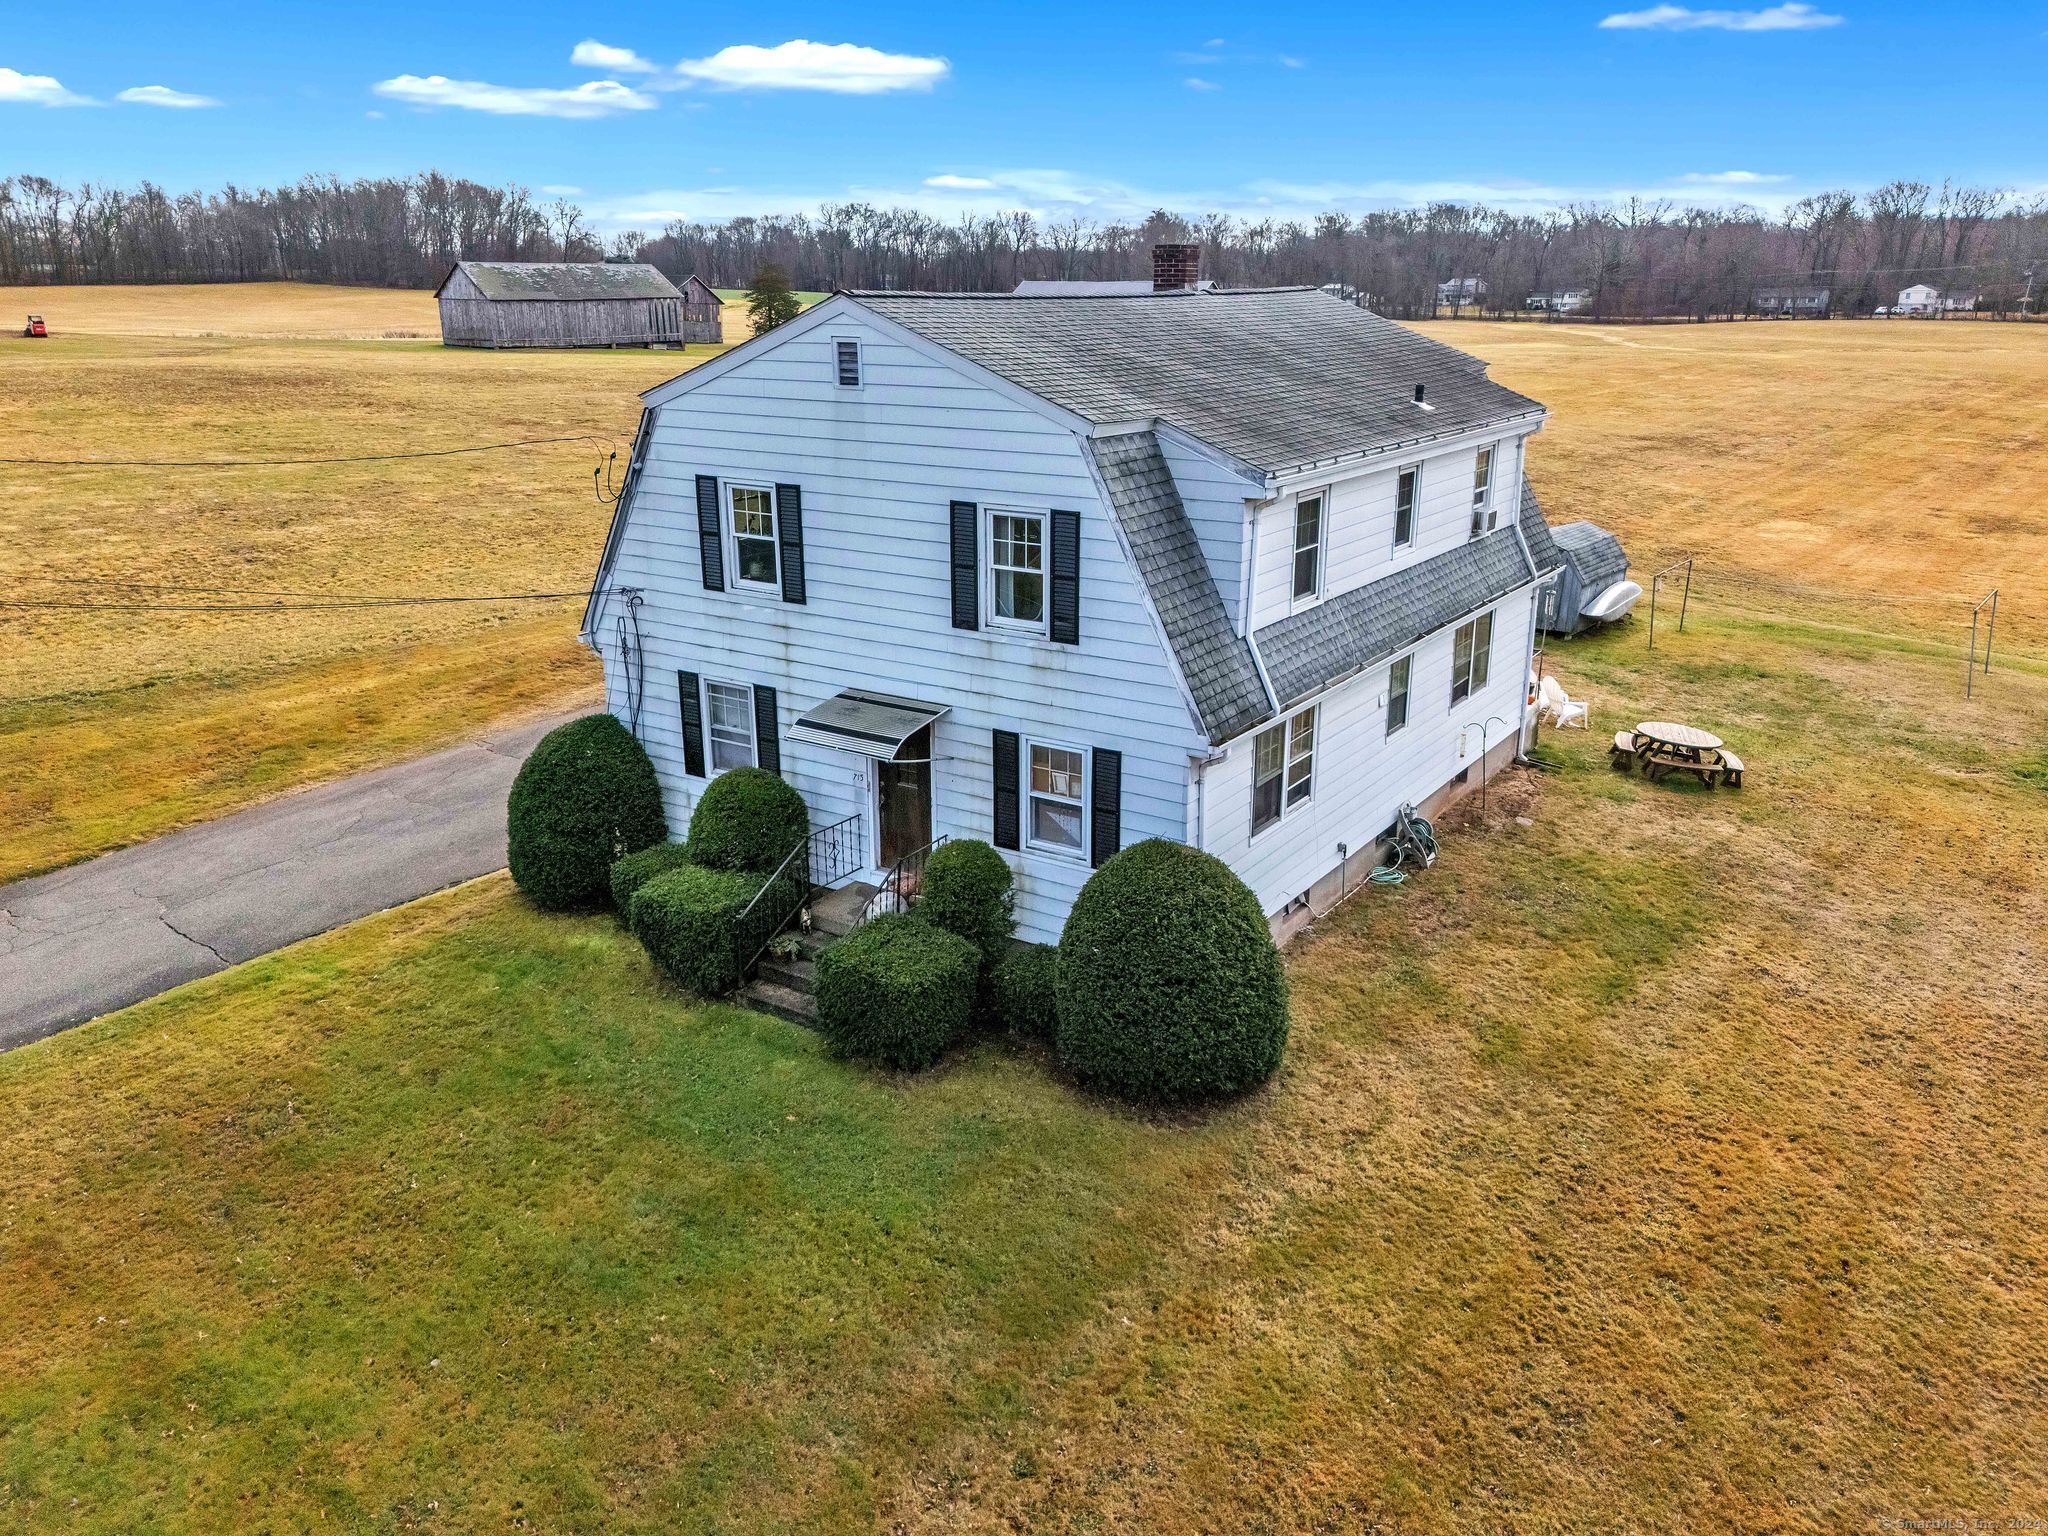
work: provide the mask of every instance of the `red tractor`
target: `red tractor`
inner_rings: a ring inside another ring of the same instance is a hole
[[[44,338],[48,337],[48,331],[43,317],[36,314],[28,314],[27,323],[22,334],[26,338]]]

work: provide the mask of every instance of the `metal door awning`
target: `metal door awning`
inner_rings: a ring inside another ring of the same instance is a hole
[[[864,690],[845,690],[803,714],[786,739],[846,751],[883,761],[894,758],[911,736],[948,713],[950,708]]]

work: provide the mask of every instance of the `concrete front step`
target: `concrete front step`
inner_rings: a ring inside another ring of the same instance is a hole
[[[757,977],[808,994],[815,989],[815,964],[812,958],[784,959],[768,954],[763,956],[757,967]]]
[[[748,1006],[806,1027],[815,1026],[817,1013],[815,1001],[811,994],[770,980],[757,979],[740,992],[739,1001]]]
[[[815,894],[809,904],[813,932],[836,937],[849,932],[870,898],[875,894],[876,887],[864,882],[855,882],[845,886]]]

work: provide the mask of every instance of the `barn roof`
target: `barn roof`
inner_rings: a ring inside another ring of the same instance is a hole
[[[1275,474],[1542,414],[1540,404],[1490,381],[1480,360],[1314,289],[1294,288],[1072,297],[855,292],[855,302],[948,348],[1050,402],[1100,425],[1162,420],[1260,470]],[[1426,385],[1427,410],[1413,399],[1417,384]]]
[[[461,261],[452,269],[464,272],[487,300],[504,301],[572,302],[595,300],[681,299],[681,293],[655,266],[643,263],[538,263]]]

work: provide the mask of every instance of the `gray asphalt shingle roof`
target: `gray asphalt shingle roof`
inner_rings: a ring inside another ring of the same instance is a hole
[[[546,301],[619,300],[656,298],[681,299],[681,292],[653,265],[642,263],[528,263],[465,261],[456,264],[489,300]]]
[[[1518,517],[1519,525],[1539,576],[1561,568],[1565,559],[1557,546],[1552,531],[1545,518],[1532,484],[1525,475]]]
[[[1626,577],[1629,561],[1617,536],[1590,522],[1578,521],[1552,528],[1552,536],[1561,554],[1577,571],[1583,590],[1589,599]]]
[[[1196,707],[1201,725],[1213,742],[1227,741],[1271,713],[1268,697],[1246,642],[1232,626],[1155,435],[1148,431],[1091,440],[1090,447],[1116,515]]]
[[[1538,403],[1488,380],[1481,361],[1314,289],[1259,289],[1091,297],[854,293],[853,300],[1095,424],[1162,420],[1262,471],[1275,473],[1538,414]],[[1427,411],[1412,399],[1417,383],[1426,385]]]
[[[1256,634],[1258,654],[1283,709],[1321,688],[1390,659],[1415,642],[1530,582],[1534,576],[1518,541],[1502,530],[1457,546],[1383,578],[1259,628]]]

